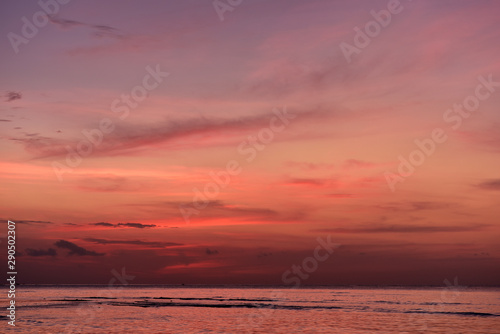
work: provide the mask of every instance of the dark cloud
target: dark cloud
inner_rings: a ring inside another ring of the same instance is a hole
[[[123,227],[140,228],[152,228],[157,227],[157,225],[151,224],[132,223],[131,223],[119,223],[115,225],[118,227]]]
[[[71,242],[64,240],[59,240],[54,244],[56,247],[69,250],[69,255],[88,256],[101,256],[106,255],[103,253],[99,253],[92,251],[90,251]]]
[[[22,98],[22,94],[20,92],[10,91],[6,93],[5,97],[7,98],[6,101],[7,102],[9,102],[17,100]]]
[[[500,190],[500,179],[491,179],[493,180],[488,180],[481,183],[476,186],[480,188],[480,189],[489,190]]]
[[[0,119],[0,122],[13,122],[11,120],[5,119]]]
[[[218,250],[210,250],[208,247],[205,251],[206,254],[209,255],[215,255],[219,253]]]
[[[97,226],[101,226],[117,228],[123,227],[138,228],[152,228],[157,227],[157,225],[151,224],[131,223],[119,223],[115,224],[103,222],[101,222],[97,223],[91,224]]]
[[[103,222],[99,222],[99,223],[92,224],[98,226],[114,227],[114,225],[110,223]]]
[[[52,248],[46,249],[48,250],[39,249],[35,249],[27,248],[29,249],[25,249],[26,255],[35,257],[46,256],[56,256],[57,254],[56,250]]]
[[[35,224],[54,224],[53,222],[47,221],[28,220],[23,220],[9,219],[12,221],[16,223],[17,224],[30,224],[28,225]],[[0,219],[1,222],[7,222],[7,219]]]
[[[269,252],[261,252],[257,255],[257,259],[258,258],[268,257],[273,255],[273,253]]]
[[[101,244],[124,244],[135,245],[146,246],[156,248],[161,248],[177,246],[182,246],[183,244],[176,243],[172,242],[156,242],[152,241],[132,240],[114,240],[104,239],[90,238],[86,238],[82,240],[84,240],[88,242],[91,242]]]

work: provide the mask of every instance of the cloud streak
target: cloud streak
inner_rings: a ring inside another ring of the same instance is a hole
[[[402,211],[400,212],[407,211],[416,211],[433,210],[448,209],[453,205],[450,203],[443,202],[421,201],[410,201],[406,202],[397,203],[397,202],[387,204],[379,205],[376,207],[384,210],[397,212]]]
[[[484,181],[477,185],[478,188],[485,190],[500,190],[500,179],[492,179],[490,180]]]
[[[98,222],[100,223],[95,223],[91,225],[99,226],[117,228],[137,228],[141,229],[148,228],[153,228],[158,226],[153,224],[132,223],[118,223],[114,224],[105,222]]]
[[[466,226],[445,226],[423,225],[390,225],[373,227],[369,226],[357,228],[343,228],[319,229],[311,230],[312,232],[331,233],[360,234],[396,233],[443,233],[466,232],[473,232],[485,229],[489,225],[477,224]]]
[[[277,116],[273,113],[264,113],[257,115],[244,116],[232,119],[211,117],[203,117],[180,120],[168,120],[151,124],[116,124],[116,128],[96,149],[92,156],[133,154],[142,149],[156,147],[175,149],[175,145],[168,147],[164,144],[180,144],[179,140],[183,139],[182,148],[188,145],[192,147],[211,146],[227,146],[229,142],[237,143],[241,138],[241,132],[250,131],[262,128],[268,127],[270,120]],[[26,149],[40,158],[63,156],[67,154],[66,146],[76,147],[79,141],[70,141],[38,136],[34,138],[9,138],[25,145]],[[286,114],[295,115],[293,122],[322,121],[326,118],[334,116],[334,112],[320,108],[316,108],[306,111],[287,111]],[[200,136],[209,136],[213,139],[209,141],[200,141]]]
[[[119,30],[110,26],[106,25],[100,25],[90,24],[74,20],[66,19],[54,16],[49,16],[50,22],[59,27],[63,29],[68,29],[76,27],[83,27],[87,28],[91,30],[91,35],[95,37],[101,38],[124,39],[127,35]]]
[[[30,225],[37,224],[44,224],[46,225],[55,223],[48,221],[30,220],[24,220],[10,219],[13,221],[17,224],[26,224]],[[7,221],[7,219],[1,219],[0,221],[6,223]]]

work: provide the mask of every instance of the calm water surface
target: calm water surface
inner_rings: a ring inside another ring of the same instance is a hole
[[[496,289],[360,289],[319,288],[311,289],[233,288],[189,288],[148,286],[119,288],[95,287],[26,287],[19,287],[16,296],[17,308],[15,329],[7,325],[7,319],[1,318],[0,332],[33,333],[500,333],[500,290]],[[1,304],[6,305],[7,301],[4,297]]]

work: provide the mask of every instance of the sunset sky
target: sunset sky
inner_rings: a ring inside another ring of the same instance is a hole
[[[312,255],[320,237],[341,245],[302,284],[363,284],[444,285],[444,279],[466,285],[498,285],[500,281],[500,2],[492,0],[469,1],[391,0],[328,1],[324,0],[162,1],[45,1],[49,19],[37,2],[8,0],[0,3],[0,95],[0,219],[16,221],[18,281],[22,283],[108,283],[114,270],[135,276],[133,283],[196,284],[283,284],[282,273]],[[7,229],[0,231],[3,246]]]

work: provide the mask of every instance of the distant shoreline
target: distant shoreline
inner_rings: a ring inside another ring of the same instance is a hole
[[[410,286],[387,285],[369,286],[343,285],[330,285],[332,286],[320,285],[302,286],[298,288],[294,288],[290,286],[276,285],[233,285],[235,284],[226,285],[222,284],[218,285],[186,284],[185,285],[179,284],[130,284],[126,286],[120,286],[120,288],[145,288],[149,287],[154,288],[212,288],[235,289],[239,289],[243,288],[250,289],[320,289],[444,289],[442,285]],[[18,287],[41,288],[84,288],[88,287],[97,288],[109,288],[109,285],[105,284],[19,284]],[[500,286],[463,286],[462,290],[479,289],[500,289]],[[6,283],[1,286],[7,287]]]

